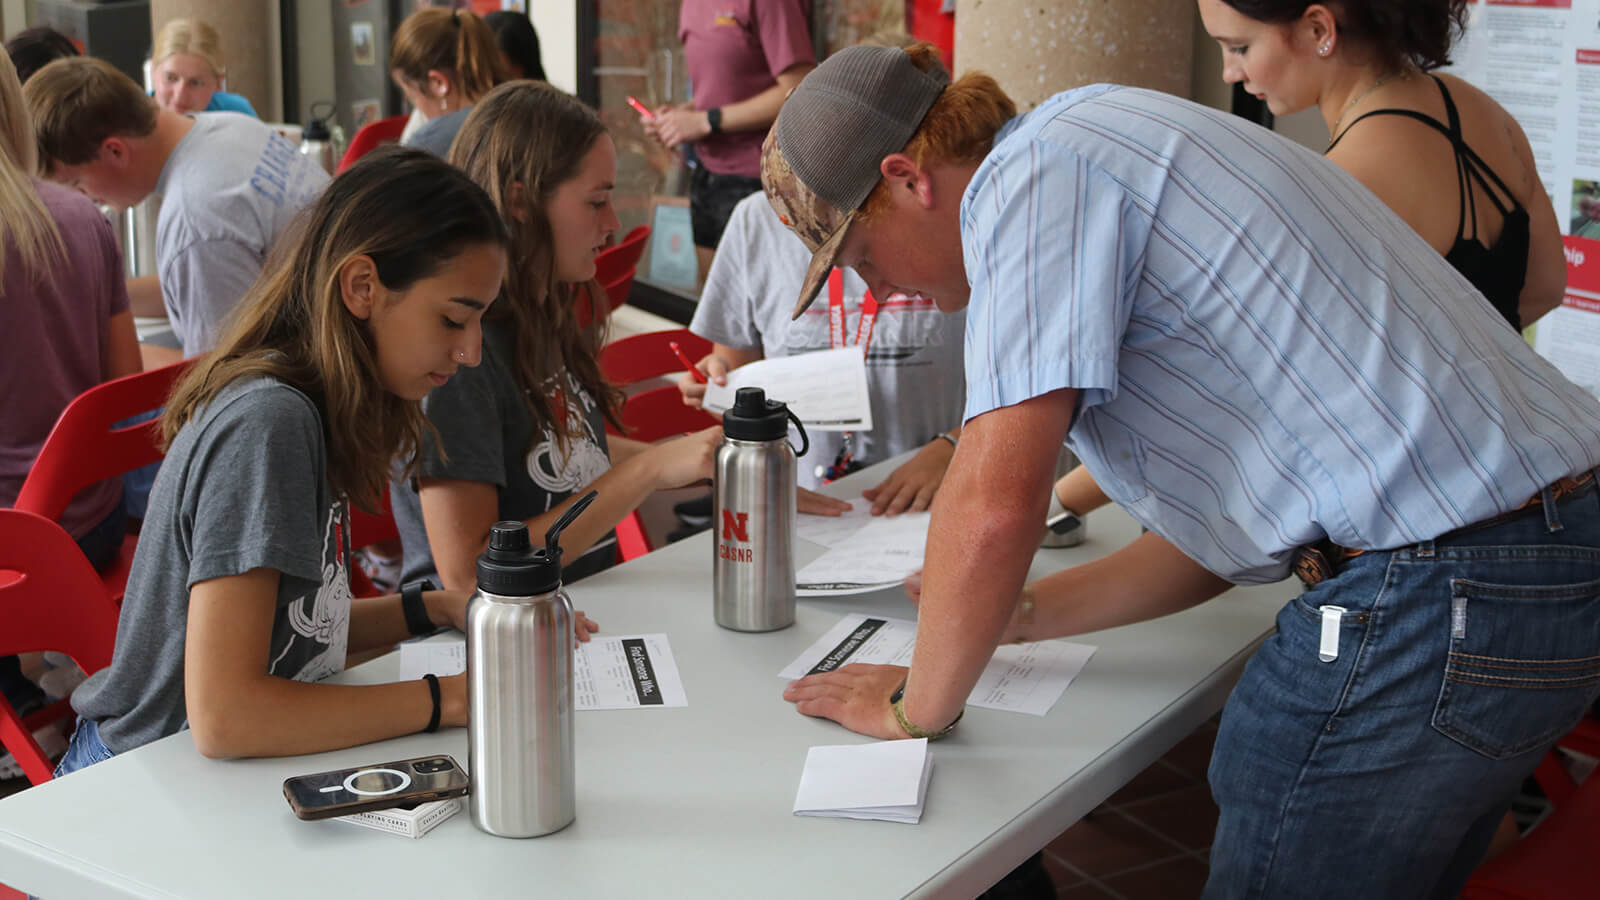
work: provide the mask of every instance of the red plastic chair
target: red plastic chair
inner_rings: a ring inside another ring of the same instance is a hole
[[[350,508],[351,520],[351,551],[358,550],[370,545],[400,538],[398,528],[393,516],[390,499],[386,491],[381,497],[382,505],[378,515],[365,513],[352,504]],[[361,567],[352,560],[349,567],[352,596],[357,597],[377,596],[382,593],[371,581]]]
[[[1582,784],[1574,782],[1554,749],[1547,753],[1534,775],[1553,807],[1549,816],[1501,854],[1479,866],[1461,893],[1462,900],[1587,900],[1597,895],[1592,858],[1595,848],[1600,845],[1600,773],[1590,775]],[[1600,757],[1600,720],[1587,718],[1556,745],[1590,756]]]
[[[158,420],[116,428],[114,423],[163,406],[178,379],[185,373],[192,360],[184,360],[167,366],[118,378],[85,391],[67,406],[44,443],[18,495],[15,506],[57,522],[74,496],[87,486],[163,459]],[[99,574],[107,597],[120,604],[138,539],[131,535],[126,537],[115,561]]]
[[[602,251],[596,258],[596,279],[604,285],[608,285],[625,275],[629,275],[636,269],[651,231],[649,225],[639,225],[632,229],[616,244]]]
[[[648,225],[640,225],[631,230],[615,245],[601,252],[596,258],[596,278],[606,290],[610,307],[607,313],[626,303],[636,271],[651,231]]]
[[[0,656],[49,650],[67,653],[88,675],[110,665],[117,627],[118,609],[105,594],[97,574],[69,534],[58,523],[24,509],[0,509],[0,624]],[[33,785],[52,779],[53,766],[30,732],[73,713],[65,698],[25,717],[19,717],[10,703],[0,696],[0,741],[19,763]]]
[[[336,173],[342,173],[364,155],[382,144],[398,141],[405,128],[408,116],[403,115],[384,118],[369,123],[361,127],[352,138],[336,168]]]
[[[611,342],[601,349],[599,360],[602,372],[608,382],[625,387],[652,378],[667,376],[675,378],[684,370],[683,364],[668,345],[674,341],[691,361],[697,361],[711,352],[713,347],[711,342],[685,329],[673,329],[642,334]]]
[[[602,348],[599,359],[603,375],[608,382],[624,387],[666,375],[677,375],[684,367],[667,344],[675,340],[690,360],[696,360],[712,351],[712,343],[684,329],[642,334],[615,341]],[[620,415],[629,438],[649,442],[718,424],[717,419],[704,411],[685,406],[676,386],[669,385],[631,393],[626,399]],[[619,551],[624,562],[643,555],[652,549],[638,514],[633,512],[617,526]],[[608,425],[608,432],[617,432]]]

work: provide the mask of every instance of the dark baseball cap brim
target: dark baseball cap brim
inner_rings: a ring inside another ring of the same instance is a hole
[[[791,318],[798,319],[814,301],[825,281],[836,264],[844,240],[855,218],[855,212],[846,213],[842,223],[814,252],[798,299]]]

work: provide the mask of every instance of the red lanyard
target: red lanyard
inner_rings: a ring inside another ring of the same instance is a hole
[[[829,298],[829,323],[830,347],[836,349],[844,346],[845,316],[843,305],[843,277],[841,269],[835,268],[830,273],[828,282]],[[855,344],[861,347],[864,357],[870,345],[879,305],[869,290],[862,300]]]

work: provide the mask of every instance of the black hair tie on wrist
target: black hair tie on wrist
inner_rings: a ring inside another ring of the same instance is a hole
[[[428,683],[432,704],[432,710],[429,722],[423,732],[427,733],[433,733],[437,731],[441,721],[441,691],[438,676],[429,672],[422,677]]]

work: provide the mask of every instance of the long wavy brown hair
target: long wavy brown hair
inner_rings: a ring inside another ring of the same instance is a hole
[[[579,302],[581,297],[605,298],[604,288],[595,280],[580,285],[556,279],[553,234],[545,207],[553,190],[576,175],[585,156],[607,129],[595,113],[575,98],[543,82],[520,80],[500,85],[479,101],[463,124],[451,149],[450,160],[490,195],[511,235],[507,272],[500,297],[485,318],[505,325],[512,337],[514,367],[524,400],[535,422],[549,427],[562,443],[582,433],[582,422],[569,422],[555,408],[550,385],[564,370],[599,403],[604,416],[620,429],[617,414],[622,396],[603,379],[597,356],[605,337],[604,316],[590,316],[587,325],[582,320],[589,306]],[[513,184],[523,184],[521,192],[513,192]]]
[[[262,274],[244,298],[217,349],[194,365],[170,396],[161,424],[166,444],[225,387],[238,380],[265,375],[303,391],[317,405],[327,437],[330,487],[363,509],[377,511],[395,458],[414,459],[427,424],[419,403],[401,398],[384,389],[377,370],[374,340],[368,322],[352,315],[344,304],[338,276],[345,265],[358,256],[370,257],[385,288],[398,292],[433,274],[465,249],[486,244],[507,247],[508,235],[490,198],[457,169],[425,151],[393,147],[373,152],[333,181],[278,242]]]

